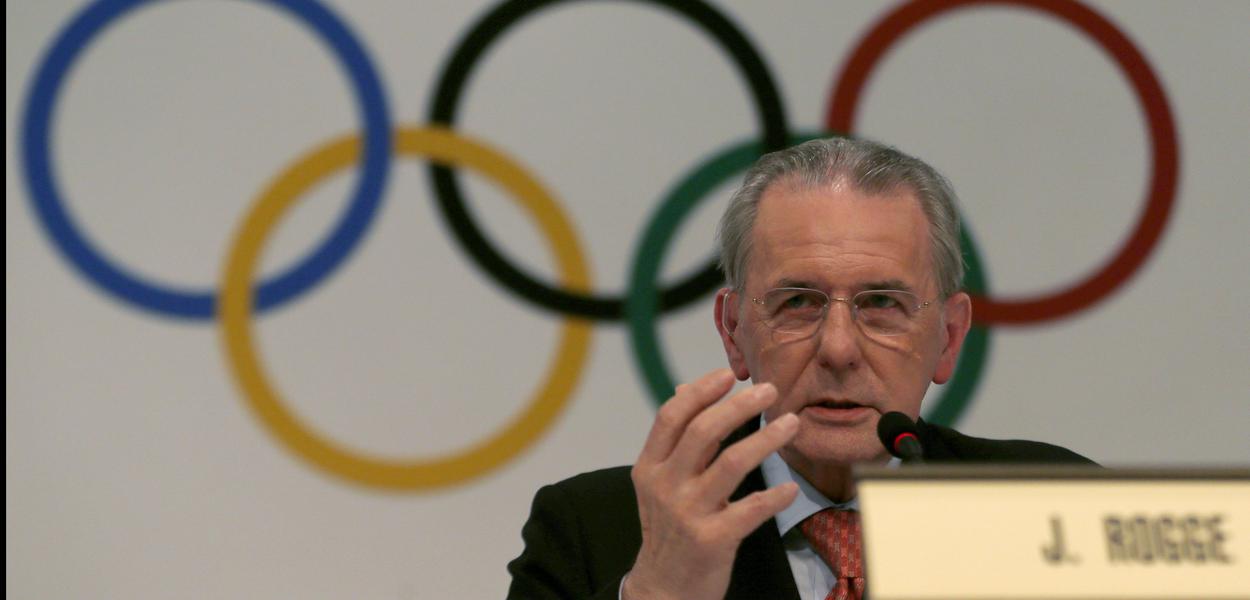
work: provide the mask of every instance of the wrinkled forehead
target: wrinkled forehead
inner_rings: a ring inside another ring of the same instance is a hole
[[[822,287],[847,289],[894,281],[911,289],[928,291],[934,281],[928,220],[914,194],[906,186],[873,194],[853,187],[842,180],[831,184],[811,186],[796,185],[792,182],[778,182],[762,195],[751,237],[752,252],[747,265],[746,282],[751,287],[777,287],[780,282],[809,281]]]

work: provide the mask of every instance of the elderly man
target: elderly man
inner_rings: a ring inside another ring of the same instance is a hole
[[[953,190],[941,175],[921,161],[874,142],[833,137],[766,155],[751,168],[722,218],[717,236],[728,286],[716,296],[715,320],[730,366],[679,387],[659,411],[635,465],[587,473],[539,490],[523,534],[526,550],[508,566],[513,575],[509,598],[700,599],[727,598],[861,598],[864,588],[852,464],[885,463],[891,458],[875,434],[880,415],[897,410],[916,419],[928,384],[948,381],[971,322],[971,298],[960,290],[963,271]],[[1089,462],[1068,450],[1035,442],[985,440],[920,422],[920,436],[928,461]],[[737,377],[755,384],[722,401]]]

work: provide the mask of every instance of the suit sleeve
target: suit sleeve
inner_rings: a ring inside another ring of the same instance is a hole
[[[584,522],[575,503],[571,501],[568,492],[557,485],[542,487],[535,496],[530,515],[522,530],[522,536],[525,546],[522,554],[508,565],[512,580],[507,597],[510,600],[618,600],[620,577],[608,581],[594,590],[588,562]]]

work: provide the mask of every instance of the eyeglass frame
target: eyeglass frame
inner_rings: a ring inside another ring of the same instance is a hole
[[[847,305],[851,312],[851,320],[867,335],[895,338],[909,334],[912,331],[902,331],[895,333],[887,333],[870,329],[860,318],[859,313],[860,309],[853,300],[867,294],[888,292],[908,295],[912,297],[917,301],[913,309],[917,315],[936,301],[932,300],[922,301],[920,296],[908,290],[892,289],[872,289],[859,291],[848,297],[833,296],[821,290],[804,287],[782,286],[767,290],[761,295],[765,297],[778,291],[814,292],[827,299],[822,307],[820,319],[813,321],[816,330],[827,319],[830,308],[834,302],[841,302]],[[780,330],[768,325],[765,318],[759,319],[767,328],[775,333],[786,334],[798,333],[793,331]],[[749,299],[757,306],[764,308],[764,301],[756,296]],[[730,294],[742,292],[730,289],[725,291],[726,303]],[[728,323],[722,322],[725,329],[732,334],[728,327]],[[722,321],[727,313],[725,310],[722,314]]]

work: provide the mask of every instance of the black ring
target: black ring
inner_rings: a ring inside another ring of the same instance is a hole
[[[476,264],[507,289],[544,309],[600,320],[618,320],[624,317],[624,298],[571,292],[549,286],[520,270],[500,254],[477,226],[464,200],[454,170],[431,163],[429,171],[441,214],[459,242],[469,253]],[[779,93],[762,59],[742,32],[726,17],[701,0],[638,0],[666,8],[691,19],[725,49],[746,79],[755,100],[765,148],[770,151],[785,148],[789,137],[784,110]],[[431,124],[453,126],[459,97],[477,60],[491,43],[509,27],[531,13],[552,5],[573,0],[508,0],[495,7],[472,27],[448,60],[437,82],[429,118]],[[660,291],[659,311],[665,312],[688,304],[720,285],[725,279],[713,259],[708,265],[669,288]]]

